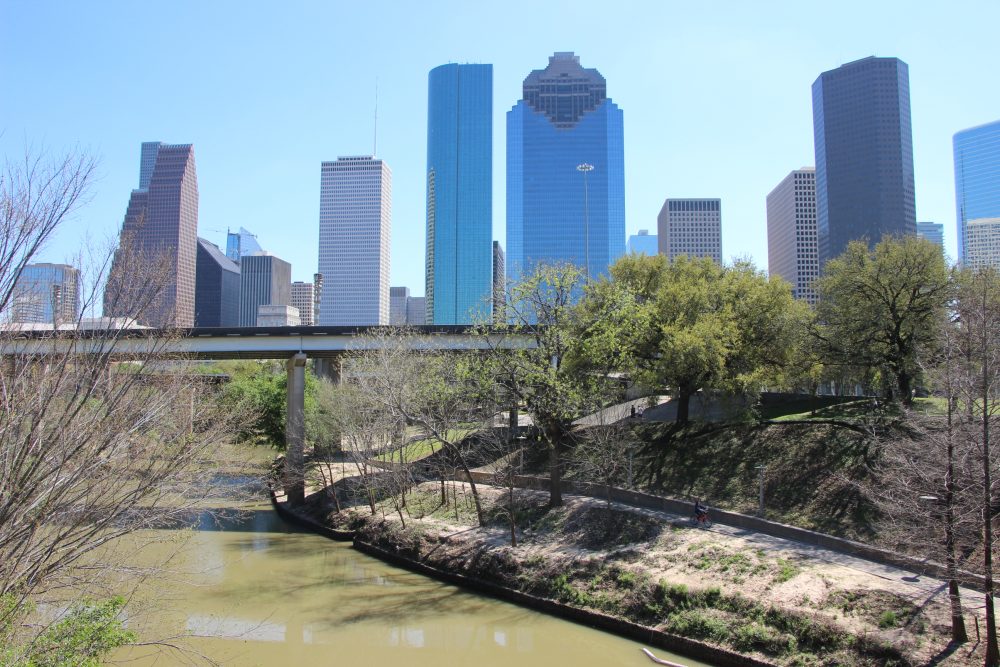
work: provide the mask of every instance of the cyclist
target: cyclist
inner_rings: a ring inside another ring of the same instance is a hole
[[[696,498],[694,510],[694,516],[696,521],[702,524],[707,524],[708,520],[708,507],[700,503],[700,498]]]

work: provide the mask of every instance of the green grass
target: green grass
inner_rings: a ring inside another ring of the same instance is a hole
[[[761,406],[760,413],[761,419],[810,419],[813,411],[825,410],[836,407],[841,404],[855,402],[856,398],[844,396],[808,396],[775,404]]]
[[[438,451],[442,448],[441,442],[435,438],[425,438],[407,443],[402,449],[380,455],[376,460],[388,462],[400,462],[402,452],[402,460],[407,463],[420,460]],[[457,428],[447,430],[445,437],[451,442],[460,442],[474,430],[470,428]]]

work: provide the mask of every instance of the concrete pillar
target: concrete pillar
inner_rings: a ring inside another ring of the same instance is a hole
[[[326,379],[336,386],[340,386],[342,382],[342,360],[340,356],[318,359],[314,359],[316,375]]]
[[[285,461],[284,480],[285,493],[289,504],[295,506],[303,503],[305,494],[304,465],[305,418],[304,411],[305,371],[307,356],[303,353],[297,353],[286,362],[287,378],[286,455]]]

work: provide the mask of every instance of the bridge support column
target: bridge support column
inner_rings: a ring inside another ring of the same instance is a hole
[[[286,452],[284,476],[284,486],[288,503],[293,506],[303,504],[305,494],[304,461],[305,422],[304,405],[306,355],[300,352],[289,359],[286,364],[287,378]]]
[[[340,386],[342,382],[342,358],[338,356],[331,358],[318,358],[314,360],[315,366],[315,371],[317,376],[328,380],[335,386]]]

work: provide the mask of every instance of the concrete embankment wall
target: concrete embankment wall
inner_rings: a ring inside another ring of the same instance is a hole
[[[711,508],[711,517],[714,522],[790,540],[854,556],[882,564],[897,567],[927,576],[947,579],[947,570],[943,564],[914,558],[871,545],[743,514]],[[694,513],[694,503],[613,487],[609,490],[603,485],[577,482],[563,481],[562,487],[563,493],[583,495],[604,499],[609,497],[614,502],[676,514],[686,518]],[[515,484],[520,488],[549,491],[549,480],[543,477],[528,476],[517,476]],[[986,589],[984,577],[969,572],[962,572],[961,577],[964,583],[982,590]],[[473,471],[472,478],[478,484],[491,484],[494,480],[490,473]]]

